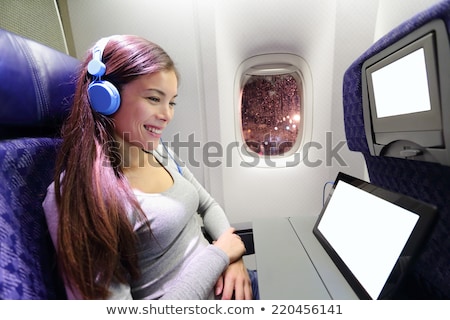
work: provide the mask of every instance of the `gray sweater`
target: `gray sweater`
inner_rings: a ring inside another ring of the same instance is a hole
[[[149,194],[136,190],[135,194],[150,223],[154,240],[150,242],[141,241],[146,238],[142,234],[145,228],[136,218],[135,213],[129,212],[129,218],[139,239],[138,249],[139,263],[142,275],[139,280],[126,285],[115,283],[110,287],[111,299],[178,299],[182,300],[193,299],[214,299],[213,288],[218,278],[227,267],[229,262],[227,255],[220,249],[208,243],[202,234],[199,218],[203,219],[203,224],[207,232],[215,239],[230,226],[223,210],[200,184],[185,166],[182,170],[182,175],[177,171],[177,167],[172,157],[168,157],[161,146],[154,155],[165,167],[172,176],[174,181],[173,186],[164,192],[156,194]],[[52,240],[56,247],[57,235],[58,215],[53,182],[49,187],[43,205]],[[80,296],[66,285],[66,291],[69,298],[75,299]]]

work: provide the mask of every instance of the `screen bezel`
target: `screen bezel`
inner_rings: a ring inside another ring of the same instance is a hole
[[[343,181],[364,191],[405,209],[418,215],[418,220],[398,259],[377,299],[389,299],[399,286],[403,278],[408,267],[417,255],[423,242],[428,235],[436,217],[437,208],[434,206],[408,196],[387,190],[339,171],[335,182],[327,200],[313,228],[313,233],[322,246],[360,299],[372,299],[372,298],[338,254],[319,229],[320,223],[323,217],[334,190],[339,182]]]
[[[403,48],[389,55],[366,69],[366,74],[369,98],[371,109],[372,124],[376,142],[380,142],[377,138],[377,134],[381,132],[391,132],[398,131],[400,135],[402,132],[409,131],[442,130],[440,100],[438,87],[439,87],[436,63],[434,56],[434,33],[429,33]],[[377,105],[375,100],[372,74],[390,64],[395,62],[420,49],[423,49],[425,61],[427,78],[428,78],[428,90],[431,108],[430,110],[383,117],[377,117]]]

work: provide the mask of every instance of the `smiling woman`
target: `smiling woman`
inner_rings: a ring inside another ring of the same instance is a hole
[[[62,131],[63,143],[58,159],[54,183],[50,185],[43,205],[52,239],[57,250],[59,266],[63,276],[69,298],[88,299],[206,299],[221,298],[252,299],[257,293],[242,260],[245,249],[241,239],[234,233],[223,210],[186,167],[179,173],[173,162],[164,161],[165,150],[159,143],[162,132],[172,120],[177,92],[178,75],[172,60],[161,47],[141,37],[127,35],[109,37],[89,51],[82,67],[71,113]],[[214,241],[211,245],[203,234],[197,214],[202,218],[205,229]],[[92,99],[90,87],[99,85],[101,99]],[[121,102],[112,111],[102,112],[104,103],[108,106],[116,100]],[[99,73],[88,67],[93,62],[101,67]],[[114,100],[109,94],[121,95]]]

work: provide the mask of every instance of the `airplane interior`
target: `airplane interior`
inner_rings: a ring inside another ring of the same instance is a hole
[[[450,297],[450,0],[279,0],[167,0],[95,0],[3,0],[0,7],[0,300],[67,299],[42,206],[47,189],[54,177],[56,156],[61,143],[60,130],[72,107],[77,72],[87,50],[100,38],[118,34],[140,35],[162,46],[174,60],[180,75],[174,119],[162,134],[161,143],[174,151],[178,169],[187,167],[222,208],[246,246],[245,262],[248,267],[257,270],[260,299],[325,300],[365,299],[440,300]],[[387,267],[380,279],[375,276]],[[367,264],[354,264],[363,259]]]

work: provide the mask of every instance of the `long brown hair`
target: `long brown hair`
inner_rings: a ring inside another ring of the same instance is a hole
[[[114,124],[111,118],[98,113],[91,108],[87,93],[88,85],[93,80],[87,72],[87,64],[92,58],[92,48],[87,53],[80,70],[72,109],[62,129],[63,142],[58,156],[55,174],[55,192],[59,210],[58,241],[58,261],[62,273],[72,288],[81,294],[83,299],[103,299],[108,297],[109,293],[108,289],[112,280],[124,283],[139,276],[136,248],[136,238],[128,217],[130,210],[140,213],[139,217],[143,218],[142,212],[124,176],[120,165],[122,160],[113,136]],[[105,47],[102,60],[106,66],[106,72],[102,79],[110,82],[116,86],[120,93],[122,86],[140,76],[164,70],[176,71],[173,61],[161,47],[138,36],[123,35],[111,37]]]

